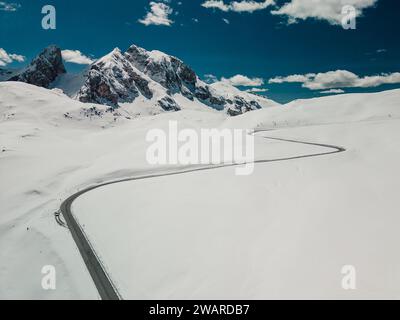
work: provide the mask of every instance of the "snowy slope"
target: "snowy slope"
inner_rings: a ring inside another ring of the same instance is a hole
[[[224,125],[272,127],[282,125],[281,129],[260,135],[342,146],[348,150],[340,154],[257,165],[255,173],[247,177],[236,177],[232,168],[138,181],[126,182],[101,188],[84,195],[74,204],[73,209],[124,297],[134,299],[398,299],[400,282],[400,257],[396,245],[400,241],[400,237],[396,227],[399,223],[397,196],[400,186],[398,165],[400,158],[400,101],[400,90],[370,95],[350,95],[301,101],[285,106],[283,110],[271,108],[227,120]],[[324,152],[323,148],[307,147],[280,141],[265,140],[260,137],[256,140],[257,158],[276,159],[302,154],[316,154]],[[341,286],[343,266],[353,266],[357,273],[357,290],[347,291]],[[171,201],[178,193],[180,201]],[[125,244],[116,249],[116,242]],[[103,228],[112,224],[117,228]]]
[[[151,170],[145,159],[146,144],[144,139],[149,128],[158,127],[168,127],[168,119],[175,119],[187,127],[218,126],[227,117],[221,113],[191,110],[128,121],[125,117],[117,117],[104,106],[83,103],[73,100],[56,90],[49,90],[18,82],[0,83],[0,259],[0,298],[39,299],[97,299],[98,295],[82,260],[68,231],[62,228],[55,222],[54,212],[58,210],[62,201],[79,189],[103,180],[119,178],[138,172]],[[44,291],[40,285],[42,277],[41,268],[47,265],[55,266],[58,274],[56,291]]]
[[[72,98],[76,96],[79,91],[84,84],[86,77],[87,70],[81,71],[83,72],[73,74],[69,73],[63,74],[58,76],[56,80],[51,84],[50,88],[52,89],[56,88],[60,89],[67,95]]]
[[[232,127],[249,127],[254,128],[259,127],[272,129],[290,127],[294,127],[321,124],[328,124],[346,122],[354,122],[372,120],[380,120],[391,119],[400,117],[399,101],[400,101],[400,89],[392,90],[375,93],[355,94],[348,94],[303,100],[297,100],[278,108],[265,109],[242,115],[238,117],[228,119],[225,125]]]
[[[400,273],[400,256],[397,247],[400,240],[398,206],[400,146],[400,121],[397,119],[284,129],[262,135],[324,143],[334,143],[347,147],[348,152],[336,155],[257,165],[255,173],[251,176],[237,177],[231,168],[117,184],[99,189],[83,196],[74,204],[73,209],[125,299],[399,299]],[[310,153],[318,153],[324,150],[293,150],[290,143],[257,143],[257,149],[266,148],[272,154],[270,159],[279,158],[279,150]],[[344,290],[341,284],[343,278],[342,269],[346,265],[355,266],[357,290]],[[178,196],[180,201],[170,201]]]
[[[53,299],[97,299],[98,295],[68,231],[56,224],[53,214],[64,199],[81,189],[103,182],[142,174],[176,169],[150,166],[145,159],[147,144],[144,138],[150,128],[168,129],[168,120],[178,120],[181,128],[230,127],[280,129],[267,134],[272,136],[339,145],[347,148],[347,152],[338,155],[257,165],[254,176],[237,178],[232,168],[153,180],[100,189],[77,202],[74,208],[96,248],[127,297],[188,298],[314,298],[397,298],[400,259],[397,253],[398,233],[397,194],[399,189],[399,113],[400,90],[369,94],[345,95],[298,101],[285,106],[268,108],[227,119],[226,114],[210,109],[177,93],[174,97],[183,111],[127,120],[128,114],[141,111],[140,99],[130,112],[128,106],[122,106],[118,116],[107,107],[72,100],[58,90],[49,90],[21,83],[0,83],[0,284],[0,298]],[[256,137],[256,159],[274,159],[322,152],[321,148],[268,140]],[[347,293],[340,288],[341,266],[353,264],[359,272],[359,290]],[[57,291],[44,291],[41,287],[41,267],[54,264],[58,273]]]
[[[4,82],[0,84],[1,95],[0,108],[3,124],[25,122],[36,122],[39,127],[40,122],[46,125],[60,126],[70,124],[70,119],[74,119],[77,123],[84,122],[83,126],[87,126],[89,122],[83,121],[88,118],[94,119],[96,123],[105,125],[109,122],[113,121],[113,115],[106,106],[93,104],[84,104],[78,101],[71,99],[61,91],[57,89],[50,90],[19,82]]]

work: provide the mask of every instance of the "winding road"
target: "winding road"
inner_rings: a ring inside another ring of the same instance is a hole
[[[148,179],[166,176],[171,176],[180,175],[193,172],[210,170],[214,170],[225,167],[232,167],[244,164],[222,164],[220,165],[190,168],[172,172],[160,173],[128,178],[104,183],[84,189],[73,195],[63,202],[60,209],[63,216],[77,246],[96,287],[102,300],[123,300],[106,269],[93,248],[86,234],[73,215],[71,208],[74,201],[81,196],[93,190],[109,185],[123,182]],[[255,161],[256,164],[283,161],[306,158],[324,156],[344,152],[347,150],[342,147],[331,145],[270,137],[262,137],[266,139],[286,142],[327,148],[331,149],[331,151],[305,155],[274,159],[260,160]],[[56,214],[56,219],[59,224],[62,225],[59,214]],[[256,130],[255,133],[268,132],[272,130]]]

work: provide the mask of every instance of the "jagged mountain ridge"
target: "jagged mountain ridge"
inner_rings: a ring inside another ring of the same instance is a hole
[[[114,109],[119,108],[125,104],[131,104],[138,101],[155,106],[161,111],[178,111],[183,107],[176,102],[177,95],[200,104],[218,110],[224,110],[232,116],[274,105],[277,104],[268,99],[241,91],[227,84],[220,86],[207,84],[200,80],[194,71],[179,59],[156,50],[148,51],[133,44],[127,51],[123,52],[117,48],[92,64],[78,77],[67,75],[61,57],[61,50],[54,46],[47,47],[24,71],[8,80],[25,82],[47,88],[56,87],[61,89],[73,98],[85,103],[93,103],[107,105]],[[69,88],[64,87],[67,82]]]
[[[61,49],[55,46],[49,46],[37,57],[33,60],[29,66],[20,72],[9,79],[9,81],[14,81],[23,82],[41,87],[48,88],[52,82],[56,80],[59,75],[66,73],[66,70],[62,58]]]

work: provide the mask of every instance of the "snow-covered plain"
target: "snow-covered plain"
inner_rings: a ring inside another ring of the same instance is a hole
[[[104,112],[105,107],[98,105],[86,105],[73,100],[57,91],[52,91],[21,83],[0,83],[0,298],[36,299],[46,299],[99,298],[96,290],[69,232],[56,224],[53,213],[59,209],[62,201],[79,190],[102,181],[116,179],[151,170],[145,159],[146,142],[144,137],[150,127],[167,127],[169,119],[177,120],[185,126],[198,127],[215,126],[226,118],[221,112],[187,110],[176,114],[168,113],[129,121],[120,116],[116,121],[112,114],[105,112],[101,118],[93,114],[93,106],[100,112]],[[43,291],[41,284],[43,276],[41,269],[47,265],[54,265],[57,270],[57,291]]]
[[[45,299],[98,299],[97,292],[68,230],[57,225],[53,215],[65,198],[79,190],[99,183],[174,168],[153,168],[147,164],[145,134],[152,128],[168,128],[168,120],[178,120],[181,128],[232,127],[276,129],[256,137],[256,155],[259,160],[325,152],[324,148],[267,140],[262,135],[343,146],[348,152],[326,156],[256,165],[255,174],[245,177],[235,176],[234,168],[229,168],[116,184],[87,193],[74,203],[73,210],[116,284],[125,298],[365,298],[400,298],[400,255],[397,250],[399,217],[398,210],[400,143],[400,89],[374,94],[346,95],[297,101],[285,106],[266,109],[227,119],[224,114],[190,105],[182,111],[135,119],[115,118],[101,106],[86,105],[71,100],[61,93],[18,83],[0,83],[0,298]],[[357,290],[347,292],[341,288],[341,267],[352,264],[357,270]],[[43,265],[55,265],[57,270],[57,291],[44,291],[41,286]],[[104,116],[94,116],[93,107]]]
[[[400,160],[399,119],[364,123],[322,126],[276,131],[272,136],[324,143],[335,142],[348,148],[346,153],[322,157],[257,165],[253,176],[235,177],[232,168],[138,181],[127,182],[106,187],[91,192],[78,199],[73,210],[100,253],[123,296],[134,299],[240,299],[391,298],[400,298],[400,254],[396,248],[400,238],[397,227],[400,222],[398,199],[400,170],[397,166]],[[357,291],[346,291],[341,288],[342,268],[346,265],[353,265],[357,271]],[[267,143],[264,148],[276,147]]]

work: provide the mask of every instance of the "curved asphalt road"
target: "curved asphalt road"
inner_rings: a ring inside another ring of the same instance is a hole
[[[84,231],[75,218],[71,210],[72,203],[82,195],[99,188],[109,185],[128,181],[132,181],[167,176],[171,176],[184,174],[199,171],[213,170],[224,167],[232,167],[244,164],[231,164],[225,165],[221,165],[202,167],[197,167],[185,169],[174,172],[153,174],[137,177],[127,178],[119,180],[100,184],[96,186],[89,187],[73,195],[63,202],[60,209],[76,244],[98,291],[102,300],[123,300],[112,280],[108,274],[104,266],[94,250],[89,240]],[[332,149],[332,151],[314,154],[267,160],[258,160],[254,163],[263,163],[283,161],[321,156],[344,152],[347,150],[342,147],[331,145],[315,143],[293,140],[269,137],[262,137],[266,139],[322,147]],[[255,133],[271,131],[269,130],[257,130]],[[57,221],[60,219],[56,216]]]

